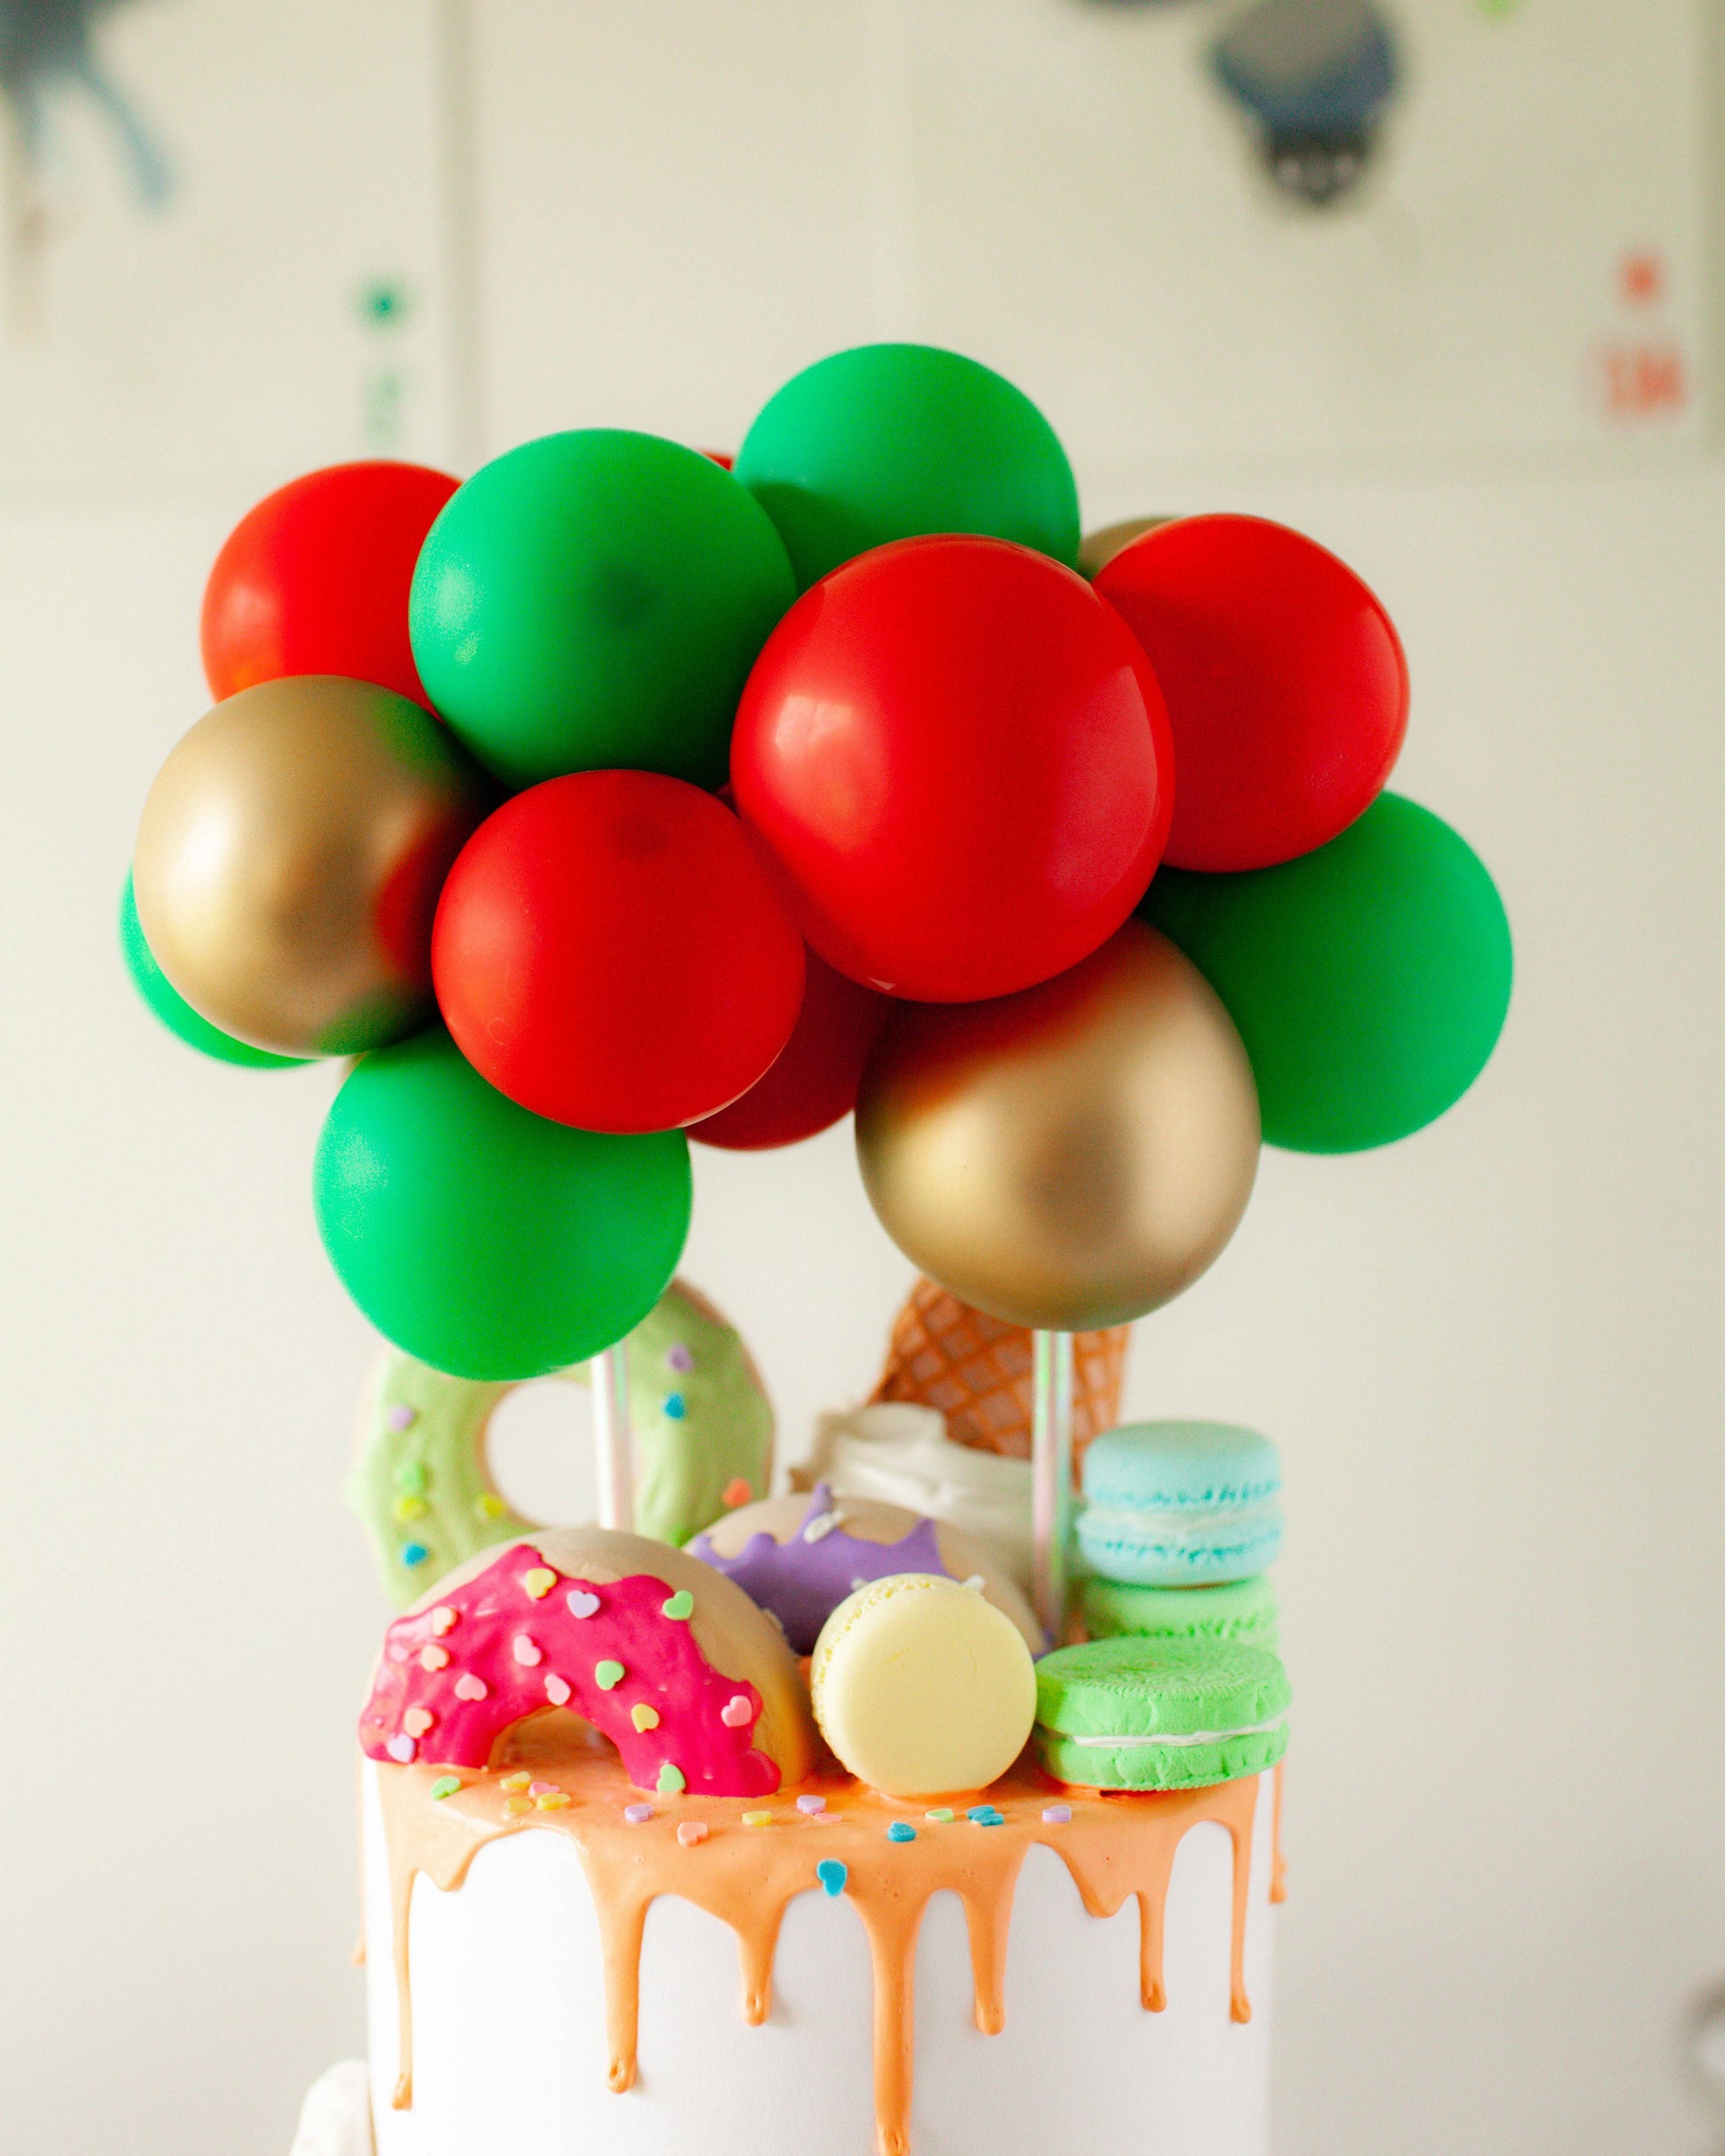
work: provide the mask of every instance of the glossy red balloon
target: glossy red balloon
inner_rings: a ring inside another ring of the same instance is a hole
[[[342,675],[389,688],[430,707],[409,646],[408,596],[415,565],[428,528],[458,485],[451,476],[412,464],[377,460],[334,465],[306,474],[271,494],[247,512],[222,547],[206,588],[200,628],[204,663],[211,691],[218,701],[258,683],[294,675]]]
[[[966,535],[906,539],[854,558],[807,592],[769,638],[744,691],[732,738],[731,775],[738,808],[784,869],[808,942],[843,973],[898,996],[966,1002],[1010,993],[1061,973],[1098,947],[1128,915],[1155,870],[1170,815],[1172,769],[1162,697],[1142,649],[1082,579],[1041,553],[1002,541]]]
[[[1340,560],[1300,534],[1268,520],[1235,514],[1181,518],[1146,534],[1113,558],[1095,579],[1095,589],[1120,613],[1149,655],[1167,699],[1180,785],[1166,854],[1171,865],[1211,872],[1271,866],[1326,844],[1362,814],[1386,783],[1405,733],[1409,691],[1405,656],[1390,617],[1368,587]]]
[[[893,999],[854,982],[808,950],[802,1004],[790,1040],[764,1075],[729,1107],[690,1128],[691,1137],[724,1149],[754,1151],[792,1144],[827,1129],[854,1108],[863,1067],[893,1004]]]
[[[679,1127],[715,1113],[754,1084],[783,1049],[794,1026],[803,992],[803,943],[736,816],[707,792],[662,774],[605,769],[558,777],[516,795],[483,823],[457,858],[441,892],[432,941],[437,999],[458,1047],[484,1078],[519,1105],[553,1121],[601,1133],[644,1132]]]

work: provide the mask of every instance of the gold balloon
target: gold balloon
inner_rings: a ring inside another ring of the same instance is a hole
[[[856,1141],[863,1180],[873,1207],[898,1247],[956,1297],[1011,1324],[1078,1332],[1123,1324],[1164,1304],[1194,1281],[1219,1254],[1239,1222],[1253,1184],[1261,1136],[1252,1068],[1236,1029],[1213,989],[1173,943],[1136,919],[1069,973],[1008,997],[971,1005],[902,1005],[887,1025],[865,1074],[856,1112]]]
[[[1113,558],[1143,535],[1175,519],[1165,515],[1130,519],[1101,528],[1082,537],[1077,562],[1081,574],[1093,580]]]
[[[430,931],[436,902],[449,865],[488,807],[485,783],[465,754],[429,713],[393,691],[340,676],[293,676],[249,687],[216,706],[182,738],[159,773],[143,808],[134,862],[135,897],[146,942],[174,988],[209,1021],[251,1044],[287,1055],[354,1054],[401,1037],[431,1015]]]

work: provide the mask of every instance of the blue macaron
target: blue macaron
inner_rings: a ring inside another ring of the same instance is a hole
[[[1278,1554],[1282,1537],[1281,1474],[1277,1450],[1268,1440],[1243,1427],[1209,1423],[1162,1420],[1123,1426],[1096,1437],[1084,1454],[1082,1474],[1084,1504],[1077,1522],[1077,1540],[1087,1566],[1102,1579],[1126,1584],[1156,1587],[1210,1585],[1250,1578],[1266,1570]]]

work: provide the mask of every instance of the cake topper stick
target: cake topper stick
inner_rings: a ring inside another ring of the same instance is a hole
[[[592,1390],[598,1524],[605,1527],[631,1532],[633,1526],[633,1461],[628,1398],[626,1345],[621,1340],[592,1360]]]
[[[1072,1529],[1072,1484],[1073,1343],[1071,1332],[1037,1330],[1034,1336],[1032,1505],[1034,1586],[1036,1614],[1053,1647],[1064,1643]]]

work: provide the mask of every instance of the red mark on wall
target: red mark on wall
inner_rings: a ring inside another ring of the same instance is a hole
[[[1689,371],[1682,348],[1669,340],[1608,341],[1598,348],[1597,362],[1606,416],[1620,421],[1635,421],[1674,416],[1687,409],[1690,394]]]
[[[1634,248],[1626,253],[1619,264],[1618,283],[1620,295],[1625,305],[1633,308],[1657,306],[1666,296],[1667,279],[1664,256],[1655,248]]]

